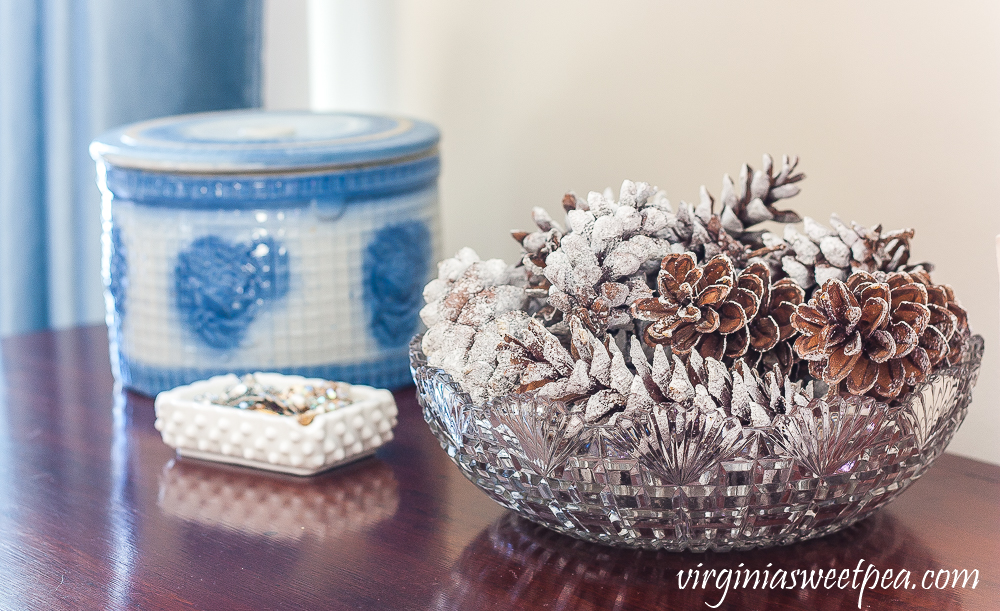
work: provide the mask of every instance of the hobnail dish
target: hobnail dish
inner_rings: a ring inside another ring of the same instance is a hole
[[[164,442],[182,456],[304,476],[316,474],[372,455],[380,446],[392,439],[398,412],[393,395],[387,390],[351,384],[352,403],[328,412],[318,414],[306,425],[300,424],[298,418],[213,404],[199,398],[207,394],[221,394],[241,381],[238,376],[228,373],[159,393],[155,399],[156,429],[160,431]],[[325,383],[323,379],[258,372],[254,376],[263,384],[285,389],[296,385]]]
[[[428,366],[417,336],[410,345],[411,370],[424,418],[444,449],[466,477],[498,503],[539,524],[580,539],[608,545],[671,551],[728,551],[787,544],[822,536],[848,527],[888,503],[921,476],[946,447],[966,415],[982,358],[983,337],[970,338],[960,363],[937,371],[892,405],[853,395],[817,399],[765,427],[743,426],[736,417],[713,417],[679,405],[659,406],[656,417],[646,417],[624,428],[586,425],[562,403],[538,397],[534,392],[506,396],[478,406],[444,370]]]

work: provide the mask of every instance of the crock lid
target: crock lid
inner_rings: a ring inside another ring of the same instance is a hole
[[[111,130],[94,140],[89,149],[94,160],[102,159],[115,166],[161,172],[210,173],[233,173],[312,170],[383,164],[426,155],[434,150],[439,138],[439,131],[432,124],[408,118],[352,113],[316,113],[305,111],[279,111],[241,110],[179,115],[141,122]]]

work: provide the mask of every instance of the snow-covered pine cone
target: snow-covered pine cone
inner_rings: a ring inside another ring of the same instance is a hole
[[[531,318],[523,311],[527,301],[525,287],[527,283],[523,269],[513,267],[498,258],[482,262],[472,248],[463,248],[455,257],[443,260],[438,265],[438,277],[426,285],[424,292],[425,306],[420,313],[421,319],[428,328],[422,340],[422,349],[428,360],[429,365],[447,370],[477,400],[486,399],[486,384],[492,376],[497,364],[496,346],[503,340],[495,330],[498,317],[513,325],[516,320]],[[490,347],[493,338],[497,342]]]
[[[699,204],[696,208],[682,201],[679,207],[676,223],[672,224],[668,238],[671,242],[683,245],[685,250],[695,252],[701,261],[706,261],[721,253],[729,256],[740,269],[750,262],[766,256],[775,249],[763,243],[760,236],[765,232],[754,228],[762,222],[796,223],[802,220],[796,212],[776,210],[774,202],[796,196],[800,190],[796,183],[805,178],[804,174],[794,172],[799,158],[784,156],[782,170],[775,175],[771,156],[764,154],[762,169],[755,171],[745,163],[735,184],[728,174],[724,175],[721,196],[721,211],[715,212],[715,201],[704,186],[701,187]]]
[[[763,221],[796,222],[801,219],[793,212],[776,210],[774,203],[799,193],[796,183],[805,176],[795,173],[797,158],[784,157],[782,170],[775,175],[771,157],[765,154],[763,169],[756,172],[744,164],[737,184],[727,175],[723,178],[722,209],[716,214],[713,198],[703,186],[698,208],[682,201],[675,213],[664,193],[645,183],[623,182],[616,202],[611,192],[591,192],[585,200],[569,192],[563,199],[567,228],[560,226],[543,208],[534,208],[532,214],[537,232],[513,231],[512,236],[523,246],[522,264],[527,271],[527,295],[538,300],[539,315],[555,334],[566,336],[571,317],[579,320],[597,334],[631,325],[629,306],[637,300],[651,296],[649,275],[656,272],[661,258],[670,253],[694,252],[702,263],[722,253],[731,258],[739,269],[777,249],[763,246],[753,226]],[[774,269],[780,264],[768,261]]]
[[[852,221],[849,227],[836,214],[832,214],[830,228],[808,217],[804,218],[802,232],[790,225],[785,227],[783,236],[767,233],[762,235],[763,243],[774,250],[767,256],[772,264],[779,259],[782,275],[786,275],[807,290],[824,285],[826,281],[833,279],[844,281],[855,271],[874,272],[908,271],[920,268],[931,271],[932,267],[929,263],[910,264],[910,242],[915,232],[911,229],[902,229],[891,231],[883,231],[881,225],[869,228]]]
[[[655,404],[677,404],[685,407],[739,418],[745,426],[767,426],[775,415],[787,413],[799,406],[805,406],[814,396],[812,384],[805,385],[792,381],[776,369],[763,373],[743,365],[731,369],[715,358],[703,358],[694,350],[685,361],[677,355],[671,356],[661,344],[653,348],[651,358],[647,353],[648,349],[634,336],[630,336],[627,356],[614,341],[609,343],[607,354],[600,350],[594,351],[590,370],[598,383],[590,391],[584,407],[585,421],[614,423],[617,413],[628,416],[637,410],[649,409]],[[578,360],[577,370],[583,369]]]
[[[636,299],[652,295],[645,278],[647,261],[656,261],[669,251],[670,243],[658,236],[667,226],[672,213],[662,193],[657,193],[647,184],[624,181],[617,202],[605,194],[591,193],[586,201],[568,193],[564,201],[568,228],[565,232],[541,207],[533,209],[533,219],[538,227],[536,232],[511,232],[523,247],[522,264],[527,271],[528,295],[538,300],[540,317],[558,334],[567,336],[571,319],[576,319],[599,335],[631,324],[628,306]]]
[[[774,175],[772,158],[765,154],[763,158],[763,168],[755,172],[747,165],[743,165],[736,185],[728,174],[724,176],[721,197],[722,210],[721,215],[722,227],[732,235],[749,244],[759,243],[758,238],[760,232],[750,231],[753,227],[764,221],[773,221],[781,223],[796,223],[801,221],[801,217],[793,211],[781,211],[774,208],[774,202],[796,196],[800,190],[796,183],[805,178],[805,174],[795,173],[799,158],[784,156],[781,171]]]

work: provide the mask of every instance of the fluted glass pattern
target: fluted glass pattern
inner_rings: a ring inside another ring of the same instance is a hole
[[[724,551],[786,544],[830,534],[863,519],[907,488],[941,454],[965,417],[981,362],[984,341],[978,335],[969,340],[962,363],[936,371],[892,406],[852,394],[814,400],[764,427],[743,426],[736,418],[704,413],[675,404],[662,405],[633,420],[620,419],[615,427],[587,425],[561,403],[537,397],[535,393],[512,395],[478,406],[445,371],[427,366],[418,337],[411,345],[411,368],[426,422],[463,474],[498,503],[537,523],[584,540],[618,546],[676,551]]]

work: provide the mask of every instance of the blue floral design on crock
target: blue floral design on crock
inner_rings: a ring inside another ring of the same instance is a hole
[[[196,240],[179,254],[175,271],[175,283],[178,309],[185,325],[210,347],[220,349],[231,349],[238,346],[262,306],[287,294],[289,279],[288,255],[284,247],[268,236],[248,243],[230,243],[217,236],[206,236]]]
[[[424,223],[415,221],[385,226],[374,234],[365,252],[363,275],[364,297],[369,316],[371,333],[381,347],[395,347],[405,345],[416,332],[418,327],[418,313],[422,303],[422,290],[427,278],[431,254],[431,233]]]
[[[127,255],[119,226],[113,226],[110,232],[109,284],[108,289],[113,299],[115,311],[119,319],[124,317],[126,308],[125,303],[129,283]]]

